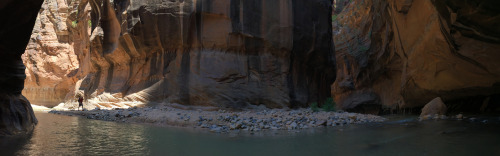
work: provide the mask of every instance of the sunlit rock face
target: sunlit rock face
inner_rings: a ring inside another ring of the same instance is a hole
[[[23,62],[26,66],[26,73],[27,77],[25,81],[25,86],[23,93],[32,103],[51,107],[64,101],[66,95],[74,89],[74,85],[77,81],[76,74],[78,70],[79,64],[75,50],[81,50],[76,47],[81,42],[78,36],[78,30],[76,16],[78,8],[78,1],[74,1],[68,5],[66,1],[60,0],[45,0],[39,13],[28,45],[25,52],[22,56]]]
[[[4,1],[0,1],[0,17],[2,21],[0,24],[0,105],[0,136],[5,135],[12,135],[28,133],[32,131],[37,121],[34,115],[33,111],[29,102],[21,93],[26,76],[25,73],[25,67],[23,64],[21,57],[28,42],[37,16],[37,14],[43,1],[41,0],[31,0],[21,1],[8,0]]]
[[[403,108],[420,107],[436,97],[441,97],[445,103],[472,97],[486,97],[500,93],[500,67],[500,10],[495,6],[500,6],[500,1],[492,0],[365,0],[342,1],[336,0],[336,18],[333,25],[337,64],[337,77],[335,82],[332,86],[332,94],[341,108],[348,109],[353,109],[359,106],[381,105],[391,108]]]
[[[88,0],[81,0],[77,5],[66,4],[68,10],[74,9],[78,11],[67,11],[59,16],[74,19],[66,20],[64,30],[52,25],[56,32],[39,42],[33,42],[32,54],[25,58],[55,58],[49,54],[55,52],[43,49],[44,43],[58,41],[52,47],[63,47],[57,57],[70,59],[51,65],[56,71],[50,71],[52,77],[43,80],[54,84],[37,83],[36,77],[41,76],[44,65],[51,62],[33,63],[33,69],[41,69],[32,73],[29,82],[35,92],[40,88],[56,88],[54,100],[65,97],[65,101],[73,100],[74,95],[81,93],[96,107],[128,106],[119,104],[133,101],[144,102],[161,102],[223,107],[238,108],[251,104],[263,104],[272,108],[306,106],[308,102],[315,102],[330,96],[330,86],[335,77],[333,47],[331,32],[331,1],[327,0],[275,0],[271,1],[259,0],[246,1],[238,0],[182,0],[168,1],[146,0]],[[61,41],[58,32],[69,34],[69,41]],[[72,82],[73,86],[65,96],[63,92]],[[81,21],[73,28],[71,21]],[[44,92],[38,92],[32,97],[43,95]],[[46,16],[49,18],[53,16],[49,11]],[[28,88],[24,91],[30,95]],[[73,60],[75,54],[77,61]]]

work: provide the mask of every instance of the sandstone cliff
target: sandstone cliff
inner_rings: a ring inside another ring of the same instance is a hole
[[[25,86],[23,93],[32,103],[51,107],[56,105],[63,101],[68,93],[74,89],[74,85],[77,80],[76,75],[79,65],[75,51],[75,34],[77,24],[77,20],[71,20],[71,15],[75,16],[77,9],[71,6],[78,6],[76,3],[68,4],[63,0],[45,0],[39,13],[28,45],[25,52],[22,56],[23,62],[26,66],[26,72],[27,78],[25,82]]]
[[[337,64],[337,77],[335,82],[332,86],[332,93],[340,108],[348,109],[361,108],[378,108],[382,105],[389,108],[404,108],[421,107],[426,103],[436,97],[441,97],[446,104],[468,99],[474,98],[480,102],[468,102],[469,105],[481,105],[483,99],[500,93],[500,70],[499,66],[500,30],[500,1],[492,0],[364,0],[343,1],[337,0],[334,24],[334,36]]]
[[[330,85],[334,79],[334,60],[331,30],[331,2],[327,0],[316,0],[308,1],[284,0],[268,1],[260,0],[250,1],[232,0],[202,1],[180,0],[171,1],[137,0],[81,0],[75,4],[58,5],[69,9],[51,9],[51,4],[60,4],[60,1],[48,0],[40,14],[41,29],[50,28],[55,30],[46,31],[40,41],[34,36],[25,59],[30,68],[25,93],[32,100],[36,100],[54,90],[46,100],[54,103],[64,97],[69,106],[75,94],[83,94],[90,104],[100,107],[132,106],[138,102],[161,102],[236,108],[243,107],[249,104],[263,104],[269,107],[293,107],[306,106],[308,102],[314,102],[330,96]],[[60,61],[56,63],[36,61],[38,59],[55,58],[55,53]],[[58,27],[58,21],[44,21],[43,17],[49,19],[60,16],[64,26]],[[75,23],[74,29],[69,27],[70,21],[85,21]],[[65,41],[66,33],[69,39]]]
[[[6,0],[4,1],[0,1],[0,18],[3,20],[0,23],[0,104],[0,135],[10,135],[27,133],[32,131],[37,121],[34,115],[33,111],[29,102],[21,93],[26,76],[25,73],[25,67],[23,64],[21,57],[27,44],[37,16],[37,14],[43,1],[41,0],[30,0],[22,1]]]

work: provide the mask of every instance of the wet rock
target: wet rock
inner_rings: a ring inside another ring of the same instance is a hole
[[[214,132],[218,133],[222,132],[223,128],[221,127],[211,127],[210,130],[212,132]]]
[[[232,130],[237,129],[241,129],[243,126],[242,122],[236,122],[238,123],[233,123],[228,127]]]
[[[432,117],[432,119],[436,120],[439,119],[440,119],[440,115],[436,114],[435,113]]]
[[[297,129],[297,125],[298,126],[296,122],[292,122],[289,126],[289,129]]]
[[[322,121],[317,123],[316,126],[327,126],[327,120],[322,120]]]
[[[126,114],[125,112],[123,116],[126,117],[131,117],[135,114],[132,112],[126,112]]]
[[[445,115],[440,115],[439,118],[443,120],[444,120],[449,118]]]
[[[263,129],[270,129],[271,127],[272,126],[266,125],[264,125]]]

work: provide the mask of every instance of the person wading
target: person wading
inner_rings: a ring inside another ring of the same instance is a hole
[[[77,110],[79,110],[80,106],[82,107],[82,112],[83,110],[83,99],[80,95],[78,99],[79,105]]]

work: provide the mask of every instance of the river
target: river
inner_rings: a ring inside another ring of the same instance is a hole
[[[17,138],[0,138],[1,155],[184,155],[298,155],[302,156],[311,155],[445,155],[455,156],[460,155],[500,155],[500,122],[498,117],[490,117],[481,119],[476,122],[446,120],[417,122],[415,116],[404,116],[390,117],[389,122],[363,125],[350,125],[342,127],[328,128],[320,128],[298,131],[267,131],[255,133],[245,132],[222,134],[213,133],[203,130],[194,130],[190,128],[157,127],[148,125],[119,123],[86,119],[86,118],[66,116],[37,112],[36,115],[39,121],[32,136]],[[482,123],[485,119],[488,123]]]

